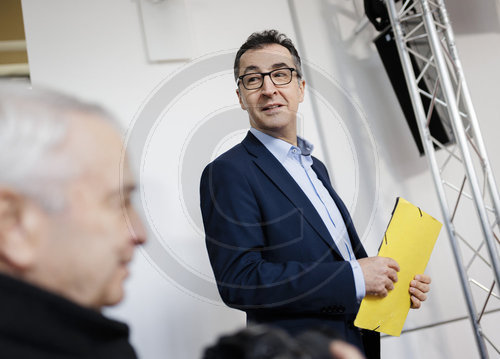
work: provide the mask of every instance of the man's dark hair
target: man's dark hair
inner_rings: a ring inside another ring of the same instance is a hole
[[[328,327],[321,326],[319,327],[315,327],[299,334],[295,339],[301,349],[312,358],[317,359],[333,359],[329,348],[333,340],[343,340],[343,337],[336,331]]]
[[[260,32],[255,32],[248,37],[245,43],[241,46],[236,55],[234,63],[234,75],[236,82],[238,78],[239,72],[240,58],[247,50],[256,49],[260,49],[269,44],[278,44],[288,49],[292,56],[295,64],[298,79],[302,78],[301,60],[299,54],[290,38],[276,30],[267,30]]]
[[[299,359],[309,358],[300,349],[292,338],[285,332],[279,329],[258,325],[259,326],[249,327],[231,335],[223,336],[218,340],[216,344],[206,349],[202,359]]]

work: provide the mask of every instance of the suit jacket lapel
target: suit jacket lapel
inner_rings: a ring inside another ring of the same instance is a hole
[[[318,176],[318,177],[322,182],[325,187],[329,192],[337,206],[342,216],[347,229],[353,250],[356,258],[363,258],[368,256],[362,245],[353,223],[352,219],[345,205],[341,199],[337,194],[331,185],[329,180],[323,170],[318,166],[314,160],[313,161],[312,168]]]
[[[249,132],[242,143],[245,147],[255,158],[254,162],[289,200],[290,200],[305,219],[310,224],[327,246],[333,249],[342,260],[343,258],[321,218],[312,204],[300,187],[281,164],[266,148],[258,139]]]

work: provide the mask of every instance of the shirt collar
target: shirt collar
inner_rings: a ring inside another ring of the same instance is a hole
[[[314,145],[308,141],[298,136],[297,137],[297,142],[298,146],[301,151],[302,155],[306,156],[310,156],[312,152],[314,149]]]
[[[297,137],[297,147],[283,140],[273,137],[258,130],[252,127],[250,131],[282,164],[285,161],[290,151],[294,148],[298,148],[303,156],[310,156],[314,148],[312,144],[306,140],[298,136]]]

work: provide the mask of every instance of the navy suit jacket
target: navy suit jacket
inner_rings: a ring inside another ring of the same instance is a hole
[[[364,349],[369,358],[379,356],[379,344],[378,333],[361,331],[353,326],[353,321],[359,308],[356,297],[354,278],[350,264],[343,259],[321,218],[310,201],[295,181],[281,164],[250,131],[242,142],[220,156],[206,167],[202,175],[200,190],[201,207],[206,236],[206,245],[221,297],[228,306],[246,311],[248,322],[263,323],[280,327],[292,334],[318,326],[327,326],[336,330],[350,342]],[[338,206],[345,222],[356,258],[362,258],[367,256],[357,234],[347,209],[332,187],[326,168],[322,162],[313,157],[313,169]]]

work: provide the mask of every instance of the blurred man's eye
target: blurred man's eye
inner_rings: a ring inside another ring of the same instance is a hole
[[[126,207],[129,207],[131,204],[131,198],[128,196],[124,198],[123,203]]]

